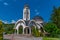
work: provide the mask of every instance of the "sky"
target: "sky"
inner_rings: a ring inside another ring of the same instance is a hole
[[[17,21],[18,20],[23,18],[23,9],[25,4],[28,4],[30,8],[30,16],[31,20],[34,16],[38,15],[40,16],[45,20],[43,21],[48,22],[50,19],[52,13],[53,7],[54,6],[59,7],[60,5],[60,0],[0,0],[0,20],[1,20],[5,23],[13,23]]]

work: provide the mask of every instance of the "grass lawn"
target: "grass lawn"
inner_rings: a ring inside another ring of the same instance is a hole
[[[60,38],[55,38],[43,37],[43,40],[60,40]]]

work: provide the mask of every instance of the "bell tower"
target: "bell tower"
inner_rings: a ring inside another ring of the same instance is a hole
[[[24,5],[23,14],[23,20],[27,20],[25,21],[30,20],[30,10],[28,5],[26,4]]]

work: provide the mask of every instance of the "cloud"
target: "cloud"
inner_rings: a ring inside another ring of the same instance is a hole
[[[11,23],[16,23],[16,21],[14,20],[12,20]]]
[[[12,22],[7,21],[3,20],[5,21],[1,21],[5,24],[16,23],[16,21],[14,20],[10,21]]]
[[[36,15],[39,15],[39,12],[37,12]]]
[[[36,16],[37,15],[39,15],[39,13],[37,9],[35,9]]]
[[[2,3],[5,5],[8,5],[8,3],[6,2]]]
[[[39,10],[35,9],[35,13],[36,12]]]
[[[1,21],[5,24],[8,24],[8,21]]]

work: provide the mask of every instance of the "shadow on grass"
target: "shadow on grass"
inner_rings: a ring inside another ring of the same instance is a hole
[[[60,38],[53,38],[47,37],[43,37],[43,40],[60,40]]]

